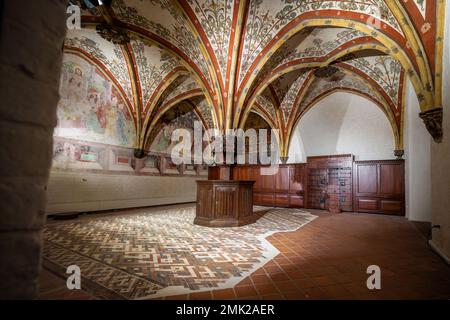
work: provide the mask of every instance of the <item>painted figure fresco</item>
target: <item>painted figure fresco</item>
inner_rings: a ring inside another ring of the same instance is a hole
[[[172,149],[177,143],[171,141],[172,134],[174,130],[180,128],[189,130],[193,135],[194,121],[200,121],[190,105],[186,103],[181,103],[168,111],[167,111],[158,122],[156,126],[153,130],[150,137],[151,144],[150,151],[153,152],[165,154],[170,154]]]
[[[134,129],[134,124],[124,100],[118,91],[108,79],[102,74],[98,68],[78,56],[66,54],[64,58],[61,80],[60,91],[61,99],[58,106],[58,125],[55,131],[55,136],[70,138],[119,146],[133,147],[135,134]]]

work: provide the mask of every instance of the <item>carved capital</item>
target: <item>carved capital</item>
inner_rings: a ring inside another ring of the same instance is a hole
[[[99,35],[104,39],[115,44],[124,45],[129,43],[130,42],[130,38],[127,33],[120,29],[111,27],[110,25],[103,23],[98,25],[97,24],[96,30]]]
[[[435,142],[439,143],[442,142],[443,130],[442,131],[443,113],[443,109],[441,108],[436,108],[434,109],[428,110],[419,114],[420,117],[424,122],[427,129],[433,138]]]
[[[282,164],[286,164],[289,158],[290,157],[285,156],[287,157],[280,157],[280,159],[282,163]]]
[[[134,149],[134,157],[138,159],[143,159],[146,155],[146,154],[145,150],[141,149]]]
[[[394,150],[394,154],[397,158],[398,159],[402,159],[402,158],[404,154],[404,150],[398,149],[399,150]]]

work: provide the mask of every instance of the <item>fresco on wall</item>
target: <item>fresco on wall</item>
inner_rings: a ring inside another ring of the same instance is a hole
[[[65,54],[63,63],[60,88],[61,98],[57,109],[58,121],[55,136],[127,147],[133,147],[135,134],[134,123],[122,96],[109,80],[94,66],[77,56],[69,54]]]
[[[103,169],[105,165],[106,154],[107,152],[105,146],[98,145],[94,145],[80,141],[62,138],[55,138],[53,149],[53,162],[52,164],[53,168],[64,169]]]
[[[149,151],[164,154],[170,154],[173,148],[178,142],[171,142],[172,133],[177,129],[186,129],[193,135],[194,123],[196,121],[200,121],[193,109],[192,106],[185,102],[183,102],[168,110],[157,123],[150,136],[151,146]]]

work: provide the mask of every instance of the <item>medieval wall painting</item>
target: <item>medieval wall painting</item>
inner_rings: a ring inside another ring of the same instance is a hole
[[[179,142],[175,141],[171,141],[173,131],[177,129],[187,129],[193,137],[194,121],[200,121],[190,105],[186,103],[180,103],[180,104],[167,111],[160,119],[150,135],[150,141],[152,141],[150,148],[150,152],[165,154],[170,155],[173,148]]]
[[[93,145],[79,141],[55,137],[53,149],[53,169],[66,169],[103,170],[106,163],[107,152],[105,147]]]
[[[101,73],[99,69],[78,56],[67,53],[64,57],[61,79],[60,90],[61,99],[58,106],[58,124],[55,132],[55,136],[93,142],[99,142],[116,146],[133,147],[135,135],[134,124],[124,100],[112,83]]]
[[[134,122],[124,99],[111,80],[106,77],[99,68],[79,56],[66,53],[64,57],[60,86],[60,100],[57,111],[58,122],[54,134],[53,169],[75,171],[90,171],[100,173],[129,173],[134,171],[133,164],[134,158],[133,153],[135,138],[135,131]],[[135,174],[160,174],[157,163],[157,156],[167,157],[176,143],[171,141],[172,132],[178,128],[188,129],[193,134],[194,121],[200,121],[191,106],[186,103],[175,107],[164,114],[152,132],[150,154],[146,157],[144,168]],[[180,174],[178,168],[169,160],[163,161],[167,166],[166,174]]]

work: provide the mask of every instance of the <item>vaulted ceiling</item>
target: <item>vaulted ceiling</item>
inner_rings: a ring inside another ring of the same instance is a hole
[[[123,97],[134,119],[137,135],[135,148],[148,149],[149,138],[159,119],[173,107],[189,103],[207,128],[226,129],[244,127],[250,111],[259,114],[271,127],[279,129],[282,155],[287,155],[292,130],[303,115],[321,99],[336,91],[352,92],[370,99],[383,110],[390,122],[395,136],[396,148],[403,149],[403,102],[405,78],[409,77],[418,96],[422,112],[439,109],[441,105],[441,74],[442,27],[437,24],[437,14],[442,1],[428,0],[390,1],[376,0],[342,0],[338,1],[296,0],[113,0],[110,4],[82,11],[82,30],[69,30],[65,44],[65,54],[78,55],[99,67],[109,77]]]

